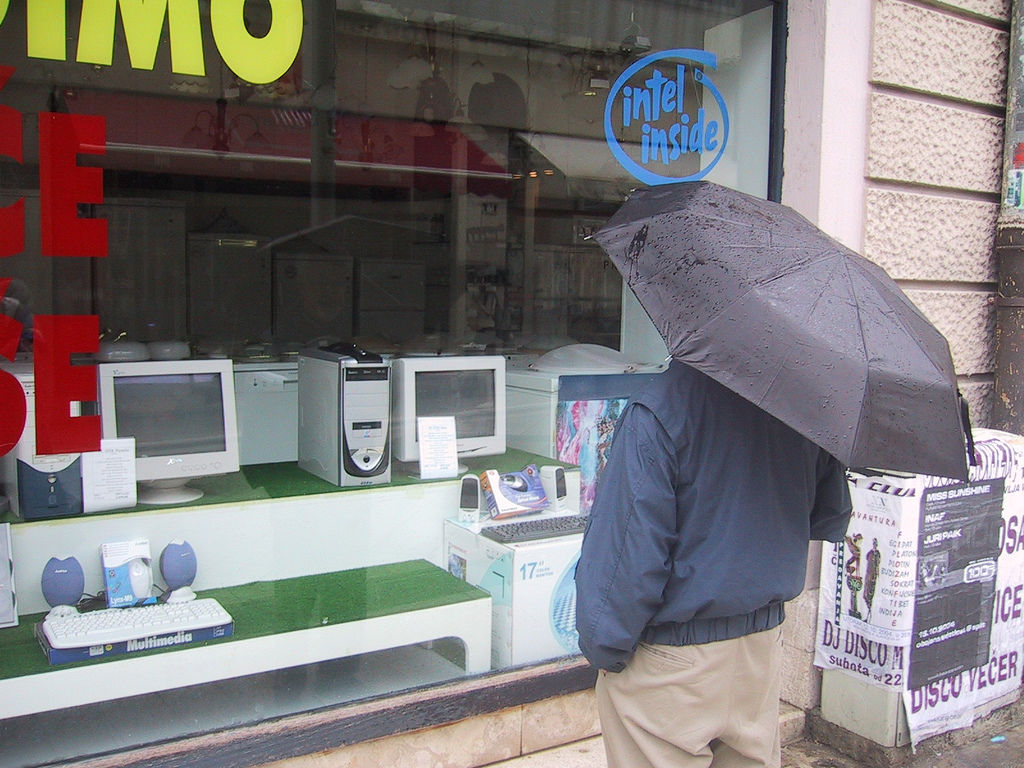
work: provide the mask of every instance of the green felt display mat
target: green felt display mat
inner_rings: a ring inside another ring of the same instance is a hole
[[[193,479],[189,484],[205,492],[201,499],[181,506],[196,507],[214,504],[237,503],[262,499],[275,499],[329,493],[349,493],[391,487],[404,487],[445,480],[421,480],[414,474],[410,474],[397,464],[392,465],[392,482],[388,485],[363,487],[341,488],[300,468],[293,462],[244,466],[238,473]],[[504,455],[462,459],[471,473],[478,474],[491,468],[503,472],[520,470],[530,464],[553,464],[565,467],[574,466],[516,449],[509,449]],[[157,507],[140,505],[133,508],[88,515],[92,517],[104,514],[118,514],[176,508],[172,506]],[[0,517],[0,522],[31,523],[8,512]],[[64,519],[81,520],[82,515]]]
[[[216,598],[234,619],[234,634],[230,638],[194,643],[177,649],[195,648],[214,643],[227,643],[259,637],[454,604],[488,597],[487,593],[460,580],[427,561],[411,561],[203,591],[199,596]],[[23,615],[17,627],[0,629],[0,680],[88,664],[101,663],[156,653],[175,652],[173,648],[102,657],[93,661],[50,666],[34,635],[34,626],[45,614]]]

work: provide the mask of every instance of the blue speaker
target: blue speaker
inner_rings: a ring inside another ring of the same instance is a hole
[[[197,562],[195,553],[191,545],[186,541],[179,540],[170,542],[162,551],[159,562],[161,573],[169,591],[167,602],[183,602],[195,598],[195,593],[191,590],[191,586],[196,576],[197,570]]]
[[[76,606],[84,593],[85,579],[83,570],[78,560],[70,556],[62,559],[53,556],[48,560],[43,570],[41,581],[41,586],[43,595],[49,605],[54,608],[61,606]]]

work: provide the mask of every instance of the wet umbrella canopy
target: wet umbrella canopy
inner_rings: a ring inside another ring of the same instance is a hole
[[[794,428],[849,466],[902,471],[967,480],[968,470],[956,379],[947,342],[882,269],[835,241],[790,208],[705,182],[687,182],[637,191],[595,236],[624,277],[666,341],[670,354],[712,377]]]

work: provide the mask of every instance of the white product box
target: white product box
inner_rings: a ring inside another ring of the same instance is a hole
[[[536,662],[579,653],[578,636],[575,626],[576,604],[575,573],[583,534],[577,534],[514,544],[500,544],[474,531],[479,527],[449,519],[445,524],[445,552],[448,569],[452,574],[489,592],[492,597],[492,668]]]
[[[530,464],[523,471],[500,473],[495,470],[487,470],[480,474],[480,487],[483,492],[489,516],[495,520],[540,511],[548,507],[549,503],[542,483],[539,470],[535,464]]]
[[[149,540],[136,540],[127,542],[105,543],[101,545],[101,558],[104,574],[107,607],[114,608],[156,603],[158,599],[152,593],[152,579]]]
[[[11,525],[7,523],[0,523],[0,628],[14,626],[18,624],[17,602],[14,581],[14,571],[13,556],[11,546]]]

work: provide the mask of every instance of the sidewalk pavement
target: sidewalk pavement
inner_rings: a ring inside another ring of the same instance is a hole
[[[930,747],[927,741],[920,745],[915,756],[908,762],[903,763],[901,768],[1024,768],[1024,724],[993,737],[986,736],[962,746],[951,747],[945,744],[938,747]],[[599,736],[552,749],[523,756],[495,764],[490,768],[607,768],[602,740]],[[865,764],[838,752],[827,746],[805,738],[783,747],[782,768],[865,768]]]
[[[488,768],[607,768],[602,738],[599,736],[544,751],[530,754],[492,765]],[[861,764],[828,748],[810,741],[801,741],[783,748],[782,768],[862,768]]]

